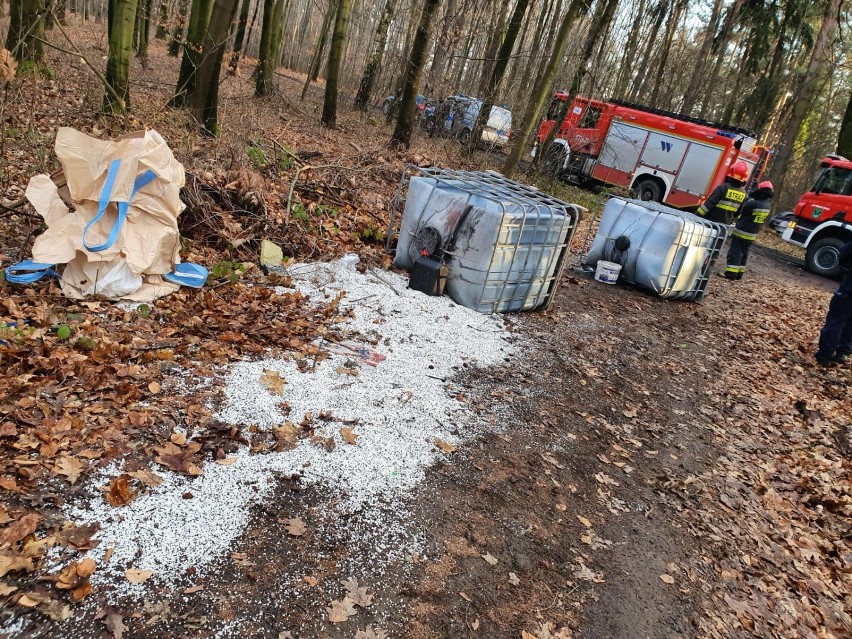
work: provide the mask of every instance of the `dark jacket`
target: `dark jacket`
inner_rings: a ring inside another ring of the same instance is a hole
[[[849,241],[840,248],[839,265],[846,270],[845,271],[838,290],[842,291],[843,293],[852,295],[852,241]]]
[[[771,199],[774,195],[772,189],[765,188],[756,190],[740,209],[738,218],[732,236],[748,241],[753,241],[757,237],[771,210]]]
[[[728,225],[736,218],[741,206],[746,199],[746,194],[743,188],[743,183],[728,176],[724,182],[715,188],[696,212],[696,214],[710,221]]]

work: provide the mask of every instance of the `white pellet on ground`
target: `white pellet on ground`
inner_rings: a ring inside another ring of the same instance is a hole
[[[358,365],[358,377],[339,372],[338,367],[352,367],[352,358],[336,354],[302,374],[294,361],[278,359],[238,363],[225,372],[225,405],[216,417],[225,422],[267,429],[290,420],[298,423],[308,411],[314,415],[317,431],[336,440],[333,451],[304,440],[292,451],[254,455],[243,449],[233,465],[205,464],[203,475],[192,479],[156,468],[166,481],[121,509],[110,508],[100,496],[68,513],[73,520],[101,521],[100,544],[94,556],[114,547],[112,560],[96,577],[119,576],[129,567],[154,571],[152,582],[173,586],[191,566],[201,573],[209,563],[221,559],[248,524],[252,505],[273,498],[274,483],[268,480],[277,474],[304,473],[303,483],[320,483],[337,496],[342,511],[367,513],[393,502],[403,505],[405,496],[423,479],[425,469],[442,454],[435,446],[435,437],[454,444],[483,432],[485,424],[477,424],[472,412],[448,393],[444,383],[464,364],[486,366],[503,364],[514,347],[500,317],[483,315],[454,304],[448,297],[434,298],[407,289],[406,279],[385,271],[356,272],[351,257],[337,262],[295,265],[288,270],[295,284],[313,302],[325,301],[345,290],[342,308],[352,308],[355,316],[342,327],[378,342],[372,347],[387,358],[376,366]],[[286,381],[282,395],[273,394],[259,381],[265,370],[277,370]],[[338,433],[342,420],[356,420],[357,445],[346,444]],[[417,548],[385,553],[388,557],[411,555]],[[315,419],[323,411],[333,414],[335,421],[320,422]],[[146,589],[120,581],[124,593]],[[282,412],[282,401],[290,405],[289,415]]]

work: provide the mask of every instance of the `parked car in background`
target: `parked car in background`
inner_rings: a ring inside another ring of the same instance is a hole
[[[421,115],[426,106],[427,100],[426,96],[419,94],[416,97],[415,106],[418,116]],[[385,98],[382,105],[382,112],[386,115],[391,109],[396,99],[396,96],[392,95]]]
[[[433,109],[427,109],[424,115],[424,125],[431,135],[447,136],[456,138],[463,142],[467,142],[472,132],[483,103],[483,100],[459,94],[449,96],[436,104]],[[512,116],[511,111],[501,106],[492,106],[491,111],[482,132],[480,141],[487,146],[498,147],[503,147],[508,144],[511,132]]]

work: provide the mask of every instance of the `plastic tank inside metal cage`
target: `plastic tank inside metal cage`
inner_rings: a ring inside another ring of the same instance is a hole
[[[396,245],[395,265],[411,270],[417,257],[428,255],[444,261],[448,270],[446,290],[457,303],[481,312],[506,312],[546,308],[551,302],[567,259],[569,245],[579,218],[579,207],[553,198],[532,187],[520,184],[493,172],[476,172],[420,167],[411,178],[404,176],[395,200],[388,237],[390,246],[393,239],[396,214],[404,200],[404,208]]]
[[[586,259],[586,265],[595,266],[599,259],[622,264],[621,275],[623,280],[651,290],[663,297],[674,299],[701,300],[704,296],[713,265],[727,236],[727,226],[711,222],[700,217],[653,202],[611,198],[604,207],[598,230]]]

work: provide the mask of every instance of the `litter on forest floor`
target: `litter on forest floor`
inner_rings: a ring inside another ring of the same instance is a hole
[[[216,417],[223,422],[264,432],[293,432],[299,422],[312,425],[316,436],[293,441],[290,450],[258,454],[243,446],[227,465],[207,463],[197,478],[163,471],[163,482],[121,507],[121,517],[99,494],[68,512],[76,520],[101,522],[100,546],[90,554],[97,560],[101,549],[114,548],[111,562],[93,578],[123,575],[126,569],[153,571],[150,581],[175,586],[189,567],[203,573],[205,566],[227,556],[228,547],[241,536],[250,520],[252,506],[274,497],[274,476],[300,476],[303,483],[318,483],[337,496],[339,511],[360,513],[382,533],[387,524],[387,503],[391,504],[398,522],[406,520],[406,494],[422,480],[426,467],[465,439],[482,432],[487,423],[447,391],[444,381],[466,367],[500,365],[508,361],[514,349],[501,317],[478,314],[447,299],[427,297],[406,288],[403,277],[383,271],[381,281],[371,272],[360,274],[349,261],[296,265],[288,269],[295,286],[310,302],[337,298],[344,291],[340,306],[352,315],[338,327],[352,337],[336,343],[329,357],[301,370],[295,358],[240,362],[225,371],[224,404]],[[400,546],[369,557],[377,567],[422,551],[414,540]],[[312,529],[312,521],[289,522],[290,535]],[[366,363],[356,376],[340,373],[353,361]],[[118,590],[129,593],[142,587],[112,579]],[[383,512],[369,515],[386,496]],[[399,294],[389,293],[388,284]]]

